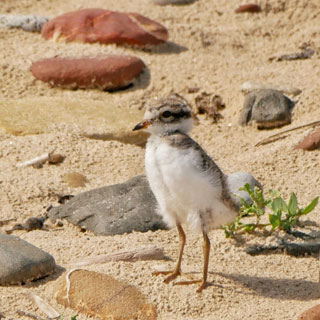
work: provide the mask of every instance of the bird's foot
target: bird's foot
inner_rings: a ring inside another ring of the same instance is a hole
[[[175,285],[187,285],[201,283],[200,287],[198,288],[196,292],[199,293],[201,293],[207,286],[207,281],[201,280],[192,280],[188,281],[180,281],[175,283]]]
[[[182,274],[180,270],[175,270],[173,271],[156,271],[152,273],[153,276],[162,275],[170,275],[164,279],[164,283],[168,284],[170,282],[175,279]]]

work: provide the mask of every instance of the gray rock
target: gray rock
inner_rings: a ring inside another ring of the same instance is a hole
[[[18,284],[44,277],[54,272],[56,264],[54,258],[49,254],[16,236],[0,234],[0,285]]]
[[[268,128],[272,128],[281,126],[287,124],[291,123],[291,112],[294,106],[294,102],[284,95],[279,91],[270,89],[262,89],[260,90],[255,90],[251,92],[247,95],[245,100],[243,109],[240,116],[240,125],[246,125],[253,121],[256,122],[259,129]]]
[[[250,197],[247,192],[243,191],[239,191],[239,188],[243,187],[248,182],[252,190],[255,186],[256,186],[262,189],[262,185],[250,174],[245,172],[238,172],[227,175],[227,182],[229,189],[233,195],[236,194],[237,196],[232,195],[232,199],[238,210],[239,210],[241,206],[238,196],[242,198],[249,203],[251,203],[252,202]]]
[[[49,18],[32,15],[9,14],[8,14],[4,14],[0,15],[0,28],[20,28],[26,31],[35,32],[40,32],[42,28],[42,26],[49,20],[47,19]]]
[[[50,219],[54,221],[59,218],[66,219],[73,224],[78,225],[92,231],[97,235],[111,235],[129,233],[133,231],[145,232],[149,230],[166,229],[166,226],[161,217],[156,214],[156,201],[147,183],[145,176],[137,176],[123,183],[104,187],[88,191],[77,195],[65,204],[53,208],[48,212]]]
[[[154,4],[161,5],[183,5],[192,3],[196,1],[197,0],[152,0]]]

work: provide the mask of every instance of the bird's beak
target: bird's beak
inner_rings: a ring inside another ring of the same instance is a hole
[[[142,121],[136,125],[133,129],[133,131],[140,130],[140,129],[144,129],[151,125],[153,123],[149,120],[144,120]]]

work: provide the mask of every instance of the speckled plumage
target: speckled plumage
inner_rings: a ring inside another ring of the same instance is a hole
[[[203,233],[208,246],[210,245],[207,232],[224,224],[232,222],[238,214],[232,204],[224,173],[202,148],[199,144],[186,134],[192,127],[191,111],[184,99],[176,96],[170,96],[149,106],[145,114],[144,121],[137,125],[135,129],[147,128],[151,135],[147,142],[145,160],[146,174],[151,188],[158,202],[160,213],[169,226],[177,226],[182,242],[185,237],[182,227],[186,224],[189,228]],[[175,272],[181,267],[179,262]],[[201,291],[206,284],[202,285]]]

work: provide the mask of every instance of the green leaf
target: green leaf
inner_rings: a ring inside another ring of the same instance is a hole
[[[290,196],[290,199],[288,205],[288,210],[290,215],[296,215],[298,211],[298,206],[297,199],[295,193],[292,192]]]
[[[272,226],[272,229],[274,229],[280,225],[280,220],[278,216],[273,214],[269,214],[269,220]]]
[[[272,203],[272,208],[274,212],[278,212],[279,211],[284,212],[288,212],[288,208],[285,202],[281,197],[278,197],[274,199]]]
[[[318,203],[318,201],[319,197],[317,197],[311,201],[310,204],[303,209],[301,210],[300,214],[303,215],[307,214],[313,210]]]

